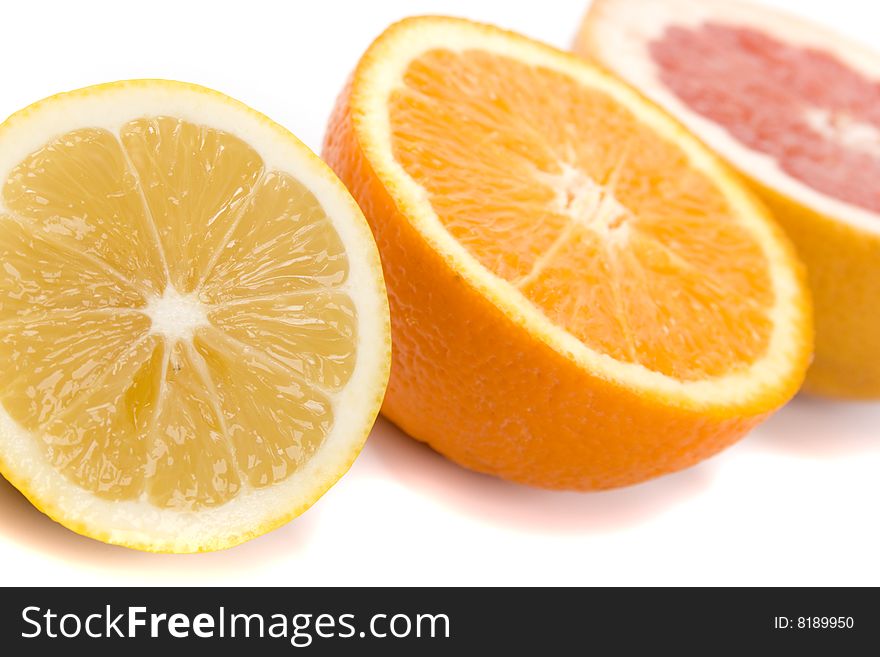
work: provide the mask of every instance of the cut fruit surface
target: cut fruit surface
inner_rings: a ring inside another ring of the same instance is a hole
[[[669,110],[742,173],[782,223],[807,264],[816,307],[816,360],[807,378],[808,390],[835,395],[865,397],[880,396],[880,312],[873,311],[880,299],[880,134],[880,57],[824,29],[768,9],[739,2],[705,2],[693,0],[599,0],[592,5],[576,40],[575,51],[607,67]]]
[[[376,233],[389,287],[396,349],[384,412],[409,433],[469,467],[541,486],[588,489],[627,484],[680,468],[728,444],[796,392],[810,349],[809,313],[796,260],[763,209],[709,153],[665,115],[608,76],[564,53],[501,30],[454,19],[418,18],[395,24],[368,49],[339,100],[325,139],[324,157],[351,189]]]
[[[65,526],[94,538],[146,550],[185,552],[224,548],[264,533],[301,513],[345,472],[359,451],[377,413],[387,379],[390,348],[387,303],[376,247],[357,207],[336,177],[291,134],[252,110],[216,92],[182,83],[143,80],[108,84],[46,99],[14,115],[0,127],[0,252],[3,262],[0,285],[0,471],[37,506]]]

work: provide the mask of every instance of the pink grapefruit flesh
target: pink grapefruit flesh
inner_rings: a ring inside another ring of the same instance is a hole
[[[857,71],[827,51],[783,42],[753,28],[711,22],[692,27],[672,26],[649,44],[650,55],[657,67],[661,82],[693,111],[724,127],[729,134],[747,147],[772,157],[787,174],[820,192],[878,214],[880,209],[880,83]]]

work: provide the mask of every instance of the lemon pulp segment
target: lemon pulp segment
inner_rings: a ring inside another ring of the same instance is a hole
[[[14,168],[3,185],[0,212],[0,397],[7,414],[39,440],[48,462],[76,485],[108,500],[143,500],[161,508],[185,511],[221,505],[246,488],[262,488],[288,478],[318,449],[334,424],[333,398],[352,376],[356,357],[357,315],[345,285],[350,270],[341,238],[315,196],[291,175],[271,169],[247,143],[230,133],[170,116],[131,119],[117,132],[96,128],[77,129],[52,139]]]

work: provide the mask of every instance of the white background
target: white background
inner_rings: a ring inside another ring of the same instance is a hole
[[[459,469],[381,419],[352,471],[306,514],[283,528],[230,551],[203,555],[150,555],[105,545],[73,534],[36,511],[9,485],[0,479],[0,557],[5,585],[72,584],[257,584],[280,585],[381,584],[417,585],[518,584],[732,584],[880,584],[880,404],[835,403],[801,397],[729,451],[688,471],[628,489],[595,494],[554,493],[517,486]],[[588,0],[518,2],[478,0],[349,0],[201,2],[152,0],[145,2],[6,3],[0,45],[0,118],[51,93],[116,79],[158,77],[197,82],[232,95],[290,128],[312,148],[319,151],[325,122],[338,90],[367,44],[393,20],[418,13],[461,15],[498,24],[567,48]],[[772,4],[788,6],[880,49],[880,5],[862,0],[778,0]]]

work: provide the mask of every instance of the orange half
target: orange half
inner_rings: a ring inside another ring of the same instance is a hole
[[[395,350],[384,412],[403,429],[468,467],[536,485],[584,490],[631,483],[685,466],[729,444],[794,394],[801,381],[811,347],[809,312],[799,264],[765,210],[706,149],[667,116],[616,80],[571,56],[499,29],[455,19],[416,17],[392,26],[367,50],[339,101],[327,133],[324,156],[353,192],[377,235],[391,300]]]

